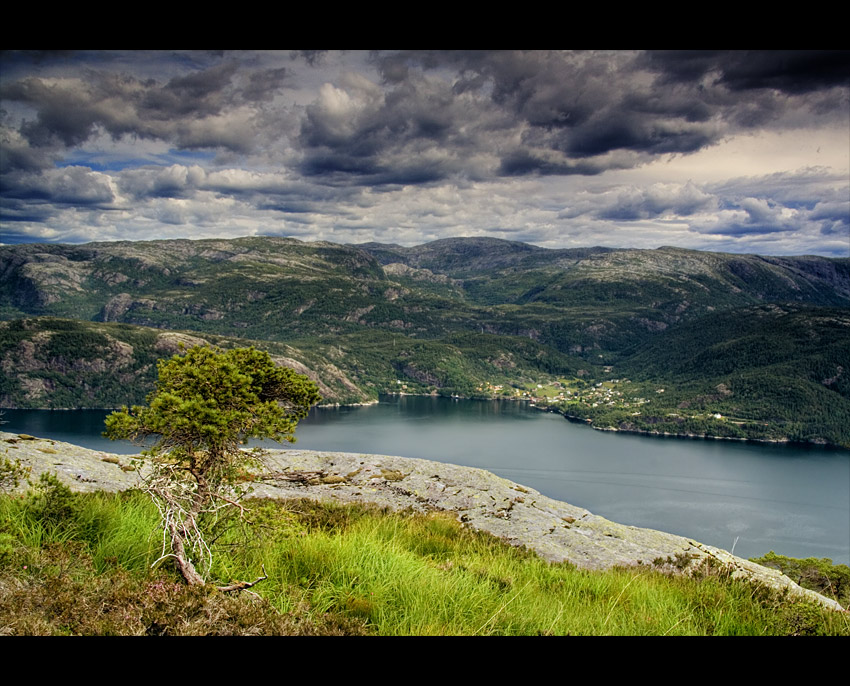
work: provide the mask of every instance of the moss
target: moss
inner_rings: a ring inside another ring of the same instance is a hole
[[[404,479],[406,475],[399,470],[393,470],[381,469],[381,477],[389,481],[400,481]]]

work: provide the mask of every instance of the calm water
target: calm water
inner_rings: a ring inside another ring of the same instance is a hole
[[[795,557],[830,557],[837,563],[850,563],[850,452],[813,447],[773,446],[722,441],[670,439],[603,432],[512,402],[470,401],[415,397],[386,397],[376,406],[316,409],[298,427],[295,448],[409,456],[484,468],[553,497],[582,507],[617,522],[668,531],[721,547],[745,557],[759,556],[771,550]],[[4,431],[28,433],[114,452],[136,453],[134,446],[100,438],[106,411],[55,412],[6,410]]]

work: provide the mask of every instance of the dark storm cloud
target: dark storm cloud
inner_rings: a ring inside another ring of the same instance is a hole
[[[242,92],[242,97],[247,101],[253,101],[258,102],[271,100],[279,90],[287,84],[291,79],[291,73],[289,69],[282,67],[261,70],[251,73],[248,79],[248,84]]]
[[[93,132],[94,125],[100,119],[104,119],[90,105],[88,96],[74,88],[64,88],[51,85],[38,78],[30,78],[14,83],[2,90],[2,97],[7,100],[22,102],[35,107],[38,112],[37,121],[24,121],[20,128],[20,133],[33,147],[43,147],[55,141],[69,147],[85,142]]]
[[[36,174],[9,174],[4,176],[2,189],[0,195],[4,200],[4,215],[7,202],[14,200],[48,200],[52,203],[79,206],[110,207],[114,201],[115,197],[110,178],[104,175],[83,167],[67,167]]]
[[[523,128],[522,144],[501,151],[501,174],[598,173],[604,162],[583,167],[574,165],[576,158],[595,158],[617,151],[655,155],[694,152],[716,143],[731,132],[730,125],[745,127],[764,126],[795,109],[807,109],[817,114],[819,98],[804,100],[788,96],[804,95],[847,84],[850,71],[850,52],[718,52],[714,51],[634,53],[528,52],[513,51],[487,52],[427,51],[376,55],[374,59],[385,82],[394,85],[409,83],[417,69],[424,72],[454,71],[454,93],[473,93],[497,106]],[[822,109],[832,111],[847,99],[846,92],[825,99]],[[634,164],[647,160],[634,157]]]
[[[0,174],[6,174],[16,170],[27,172],[35,171],[51,167],[54,162],[53,156],[40,149],[33,148],[27,144],[26,140],[22,138],[18,132],[0,124]]]
[[[228,88],[237,68],[236,63],[226,63],[208,69],[172,79],[161,88],[157,84],[148,82],[140,84],[144,90],[139,102],[138,109],[139,117],[143,119],[149,118],[164,120],[187,116],[202,117],[217,114],[230,102]]]
[[[714,144],[730,133],[730,126],[749,127],[769,123],[803,102],[793,97],[847,83],[848,52],[700,52],[604,53],[525,51],[410,51],[372,54],[372,63],[383,81],[379,84],[360,74],[346,73],[321,88],[312,104],[284,115],[270,107],[276,95],[295,85],[292,67],[265,64],[259,56],[188,54],[172,59],[197,66],[167,79],[142,78],[121,70],[83,69],[75,79],[48,79],[34,75],[3,82],[3,99],[29,107],[35,116],[23,118],[15,132],[23,143],[6,142],[5,166],[31,169],[49,164],[62,150],[78,147],[103,132],[115,139],[136,137],[164,141],[181,149],[212,149],[239,155],[273,152],[289,145],[303,173],[337,183],[424,184],[452,177],[482,178],[531,174],[589,174],[641,164],[658,155],[692,153]],[[303,51],[294,57],[318,68],[328,57],[320,51]],[[101,65],[107,60],[102,55],[90,64]],[[36,54],[14,57],[34,61]]]
[[[850,80],[850,50],[794,50],[790,51],[649,51],[643,61],[646,65],[663,73],[666,81],[695,82],[707,75],[712,75],[716,81],[733,91],[764,89],[775,89],[786,93],[798,95],[836,86],[846,86]]]
[[[37,64],[49,61],[58,58],[67,58],[75,54],[76,51],[70,50],[1,50],[0,57],[5,65],[10,65],[14,63]]]
[[[4,230],[3,237],[3,243],[8,245],[17,244],[23,244],[32,243],[34,239],[33,235],[29,232],[22,232],[13,229],[9,230]]]
[[[491,153],[495,143],[491,137],[514,127],[516,123],[485,99],[456,95],[446,80],[414,75],[387,91],[360,75],[348,74],[336,85],[324,84],[317,99],[307,107],[298,139],[304,155],[301,170],[308,175],[350,174],[358,177],[357,182],[368,184],[388,183],[395,184],[426,183],[460,173],[476,177],[486,172],[483,157],[490,156],[490,175],[496,159]]]
[[[558,141],[557,148],[563,146],[564,151],[572,156],[589,157],[620,149],[658,154],[694,152],[714,142],[717,135],[708,130],[699,130],[666,126],[663,122],[642,121],[624,112],[613,112],[606,116],[596,117],[585,125],[578,127],[562,143]]]
[[[309,234],[331,239],[340,231],[374,231],[372,238],[414,241],[421,235],[490,235],[504,230],[552,244],[565,240],[604,244],[592,231],[623,227],[713,235],[756,236],[824,235],[821,250],[832,250],[848,232],[847,180],[836,154],[814,155],[821,142],[831,148],[848,122],[848,52],[583,52],[579,51],[182,52],[1,53],[0,186],[3,219],[47,240],[63,231],[79,240],[155,233],[176,236],[196,225],[215,232],[264,231],[271,216],[275,232]],[[715,183],[727,174],[730,140],[749,177]],[[794,140],[815,130],[826,131],[807,152]],[[747,159],[748,150],[764,150],[778,140],[763,163]],[[780,150],[785,141],[797,145],[792,155]],[[656,239],[641,234],[644,245]]]
[[[55,215],[55,208],[51,205],[44,203],[32,202],[33,198],[11,199],[4,198],[0,214],[4,223],[9,222],[18,222],[32,224],[36,224],[44,222],[48,220]],[[3,236],[6,243],[7,229],[4,227]]]
[[[610,160],[600,161],[585,159],[568,160],[553,160],[550,156],[526,149],[521,149],[503,155],[499,168],[499,173],[503,176],[521,176],[534,174],[558,176],[576,175],[589,176],[597,175],[607,170],[618,168],[627,168],[634,165],[632,161],[614,165]]]
[[[829,235],[850,237],[850,201],[845,200],[840,202],[828,203],[819,203],[811,213],[809,219],[819,224],[819,230],[822,235]]]
[[[306,61],[311,66],[317,66],[321,64],[325,55],[330,51],[324,50],[301,50],[292,52],[293,57],[300,57]]]
[[[339,171],[364,169],[363,158],[381,156],[393,151],[415,153],[431,139],[468,158],[471,153],[496,157],[488,172],[492,175],[563,174],[596,174],[608,169],[622,168],[648,161],[645,155],[693,152],[717,141],[723,132],[711,120],[716,109],[680,89],[665,92],[654,90],[650,78],[637,87],[633,83],[649,73],[638,69],[635,54],[596,55],[506,51],[494,53],[471,52],[413,52],[374,56],[374,60],[386,86],[383,101],[365,116],[355,116],[356,126],[344,129],[317,107],[309,108],[302,132],[310,172],[329,170],[328,161],[338,164]],[[458,165],[444,164],[422,175],[428,181],[436,174],[458,173]],[[633,155],[606,157],[619,151]],[[326,154],[331,147],[340,157]],[[352,157],[362,161],[352,165]]]
[[[23,118],[17,133],[30,149],[67,149],[80,146],[102,132],[117,140],[125,136],[167,141],[184,148],[211,147],[229,148],[241,152],[250,147],[249,131],[227,131],[225,126],[211,126],[218,116],[225,116],[247,99],[252,101],[266,99],[260,81],[268,88],[278,88],[286,73],[278,69],[249,75],[246,98],[231,85],[238,66],[231,61],[161,82],[152,79],[140,79],[130,75],[85,69],[77,79],[49,79],[33,76],[4,84],[1,93],[4,100],[29,106],[35,113],[35,118]],[[22,145],[17,157],[21,166],[28,165]]]

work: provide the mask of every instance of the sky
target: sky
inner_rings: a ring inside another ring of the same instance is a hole
[[[355,244],[372,241],[410,246],[448,237],[494,237],[554,248],[601,246],[637,248],[668,246],[737,253],[850,257],[850,51],[7,51],[0,53],[0,244],[277,236]]]

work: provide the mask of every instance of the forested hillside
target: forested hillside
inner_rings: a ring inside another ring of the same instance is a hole
[[[78,246],[35,244],[0,247],[0,363],[4,368],[0,404],[9,407],[86,407],[138,402],[151,387],[156,359],[176,350],[168,342],[182,335],[223,345],[254,343],[316,377],[328,402],[366,402],[387,391],[536,398],[599,425],[622,429],[819,441],[850,445],[840,426],[847,426],[850,356],[847,316],[850,306],[850,259],[736,255],[679,249],[625,250],[600,247],[556,250],[494,239],[446,239],[414,247],[370,243],[356,246],[259,237],[225,240],[94,243]],[[625,377],[641,402],[601,400],[588,389],[599,388],[621,393]]]
[[[648,404],[623,401],[588,404],[575,401],[563,405],[568,413],[592,419],[595,426],[632,430],[773,440],[792,439],[850,446],[850,310],[793,305],[760,305],[711,314],[666,330],[650,340],[624,352],[607,378],[621,377],[615,382],[606,381],[607,388],[625,390],[628,398],[652,399]]]

